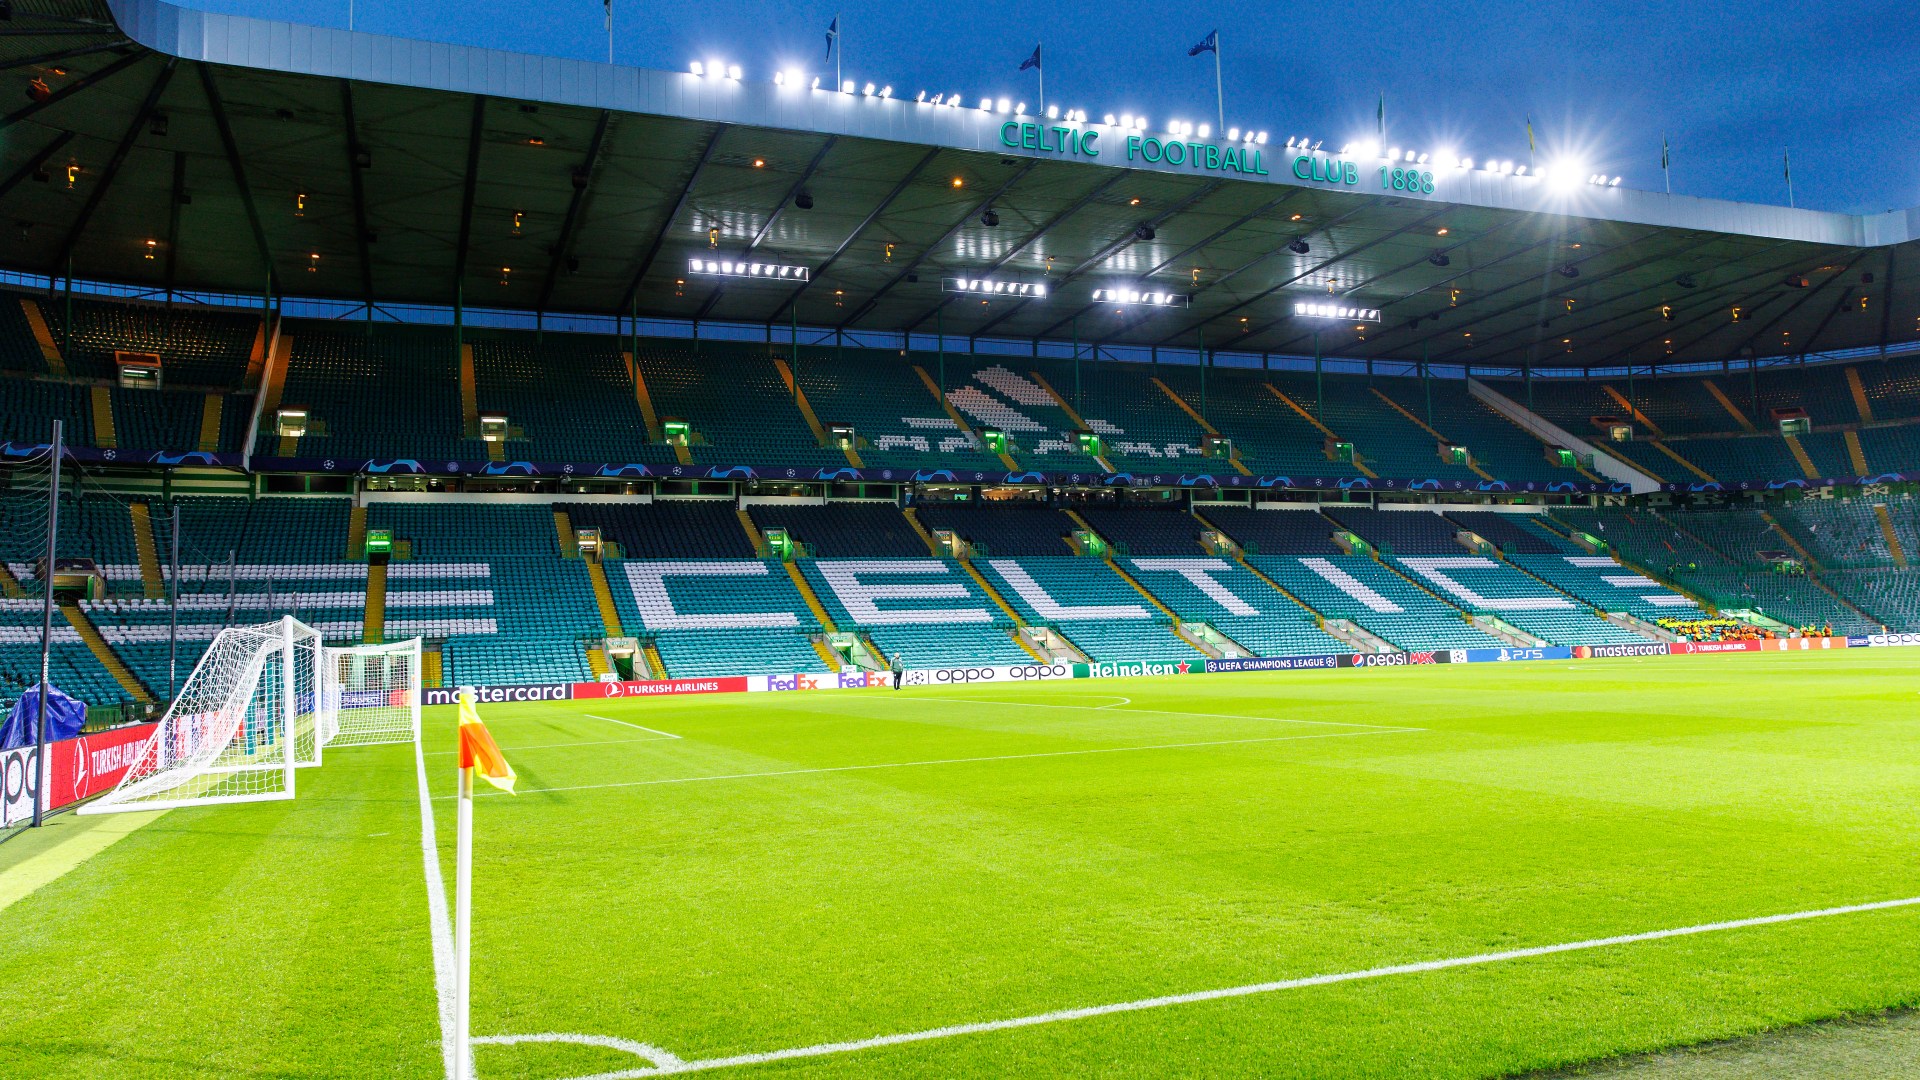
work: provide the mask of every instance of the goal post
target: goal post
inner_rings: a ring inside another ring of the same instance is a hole
[[[319,765],[328,746],[410,742],[418,739],[420,699],[419,640],[390,645],[328,648],[318,631],[288,616],[272,623],[221,629],[115,789],[78,809],[85,814],[294,798],[298,768]]]

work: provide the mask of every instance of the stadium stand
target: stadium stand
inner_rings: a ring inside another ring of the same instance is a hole
[[[1030,623],[1052,626],[1063,634],[1082,652],[1094,661],[1134,661],[1176,664],[1204,659],[1199,650],[1183,640],[1173,631],[1172,619],[1128,583],[1113,567],[1097,559],[1068,557],[1048,559],[991,558],[979,565],[995,588]]]
[[[1465,550],[1456,538],[1460,528],[1438,514],[1422,510],[1406,511],[1387,511],[1352,505],[1323,505],[1322,512],[1339,526],[1356,534],[1386,554],[1404,555],[1461,553]]]
[[[1338,554],[1341,550],[1330,538],[1338,526],[1312,509],[1261,510],[1225,504],[1199,504],[1195,510],[1203,520],[1219,529],[1241,546],[1245,554]]]
[[[477,431],[467,432],[460,403],[461,365],[450,328],[374,323],[351,325],[312,320],[287,320],[282,333],[293,341],[280,399],[281,407],[308,409],[308,434],[298,439],[292,456],[366,458],[476,459],[488,456]],[[280,441],[270,417],[263,419],[255,454],[276,456]]]
[[[1021,557],[1065,555],[1069,550],[1066,539],[1076,526],[1071,519],[1053,507],[1029,500],[1010,500],[1001,502],[921,503],[915,509],[916,516],[929,533],[945,529],[967,541],[978,555]]]
[[[1127,571],[1181,620],[1206,623],[1258,656],[1328,655],[1352,651],[1347,644],[1321,631],[1316,617],[1239,565],[1218,558],[1150,557],[1120,559]]]
[[[754,523],[761,528],[784,528],[814,556],[840,558],[924,557],[929,550],[897,506],[891,503],[842,502],[830,504],[804,504],[782,505],[759,503],[746,508]]]
[[[1328,619],[1348,620],[1398,647],[1413,650],[1452,648],[1503,647],[1512,644],[1469,625],[1465,614],[1381,563],[1367,556],[1287,556],[1263,555],[1250,558],[1249,563],[1288,592]]]
[[[1196,555],[1200,553],[1199,534],[1205,526],[1184,508],[1156,506],[1089,506],[1076,508],[1083,520],[1119,553],[1137,555]]]
[[[732,500],[716,499],[657,500],[649,504],[602,501],[561,502],[554,508],[566,513],[573,528],[599,527],[604,541],[612,541],[625,558],[668,558],[757,559],[757,547],[741,521]]]

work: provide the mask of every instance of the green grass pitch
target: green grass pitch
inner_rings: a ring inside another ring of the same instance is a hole
[[[1257,984],[1919,896],[1920,727],[1914,657],[1887,651],[1487,665],[481,707],[523,790],[477,799],[473,1021],[477,1036],[565,1033],[624,1040],[700,1062]],[[333,751],[291,802],[170,811],[0,912],[0,1077],[439,1077],[443,1063],[412,746]],[[715,1069],[714,1076],[1478,1077],[1504,1075],[1920,1001],[1920,907],[1899,907],[1197,1001]],[[553,1080],[652,1068],[617,1042],[480,1045],[475,1056],[483,1080]],[[424,748],[443,870],[452,882],[452,710],[431,709]],[[72,818],[0,849],[0,879],[60,840],[108,819]]]

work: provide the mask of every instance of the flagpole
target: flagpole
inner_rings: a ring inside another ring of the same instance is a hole
[[[1218,114],[1217,118],[1220,126],[1218,130],[1219,137],[1225,138],[1223,83],[1221,72],[1221,61],[1219,37],[1216,30],[1214,38],[1215,45],[1214,50],[1216,62],[1216,97]]]
[[[606,14],[605,21],[607,36],[607,62],[611,65],[614,61],[613,12],[612,0],[606,0],[605,9]]]
[[[844,85],[842,74],[842,67],[844,55],[844,44],[842,38],[843,29],[839,26],[841,14],[836,12],[834,23],[834,49],[836,68],[835,92],[839,92]]]
[[[1789,207],[1794,209],[1795,203],[1791,176],[1790,153],[1789,148],[1783,148],[1783,158],[1784,170],[1789,200]]]
[[[1662,165],[1666,194],[1671,196],[1670,151],[1667,134],[1663,131],[1663,144]]]
[[[455,929],[455,1080],[471,1080],[470,1018],[471,886],[473,769],[460,767],[457,813]]]
[[[1044,66],[1044,60],[1042,54],[1043,42],[1036,42],[1036,56],[1041,62],[1035,65],[1039,83],[1039,104],[1038,115],[1045,117]]]

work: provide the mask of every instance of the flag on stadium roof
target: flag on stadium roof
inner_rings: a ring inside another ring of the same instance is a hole
[[[1196,56],[1204,52],[1218,52],[1218,33],[1217,29],[1212,31],[1203,39],[1189,49],[1189,56]]]
[[[839,35],[839,18],[837,14],[830,24],[825,34],[826,46],[826,53],[822,60],[831,58],[836,41]]]
[[[1023,71],[1031,69],[1040,69],[1042,65],[1042,46],[1037,44],[1031,56],[1022,62],[1018,70]]]
[[[475,710],[472,693],[462,692],[459,698],[459,768],[474,769],[479,776],[498,789],[513,793],[516,775]]]

